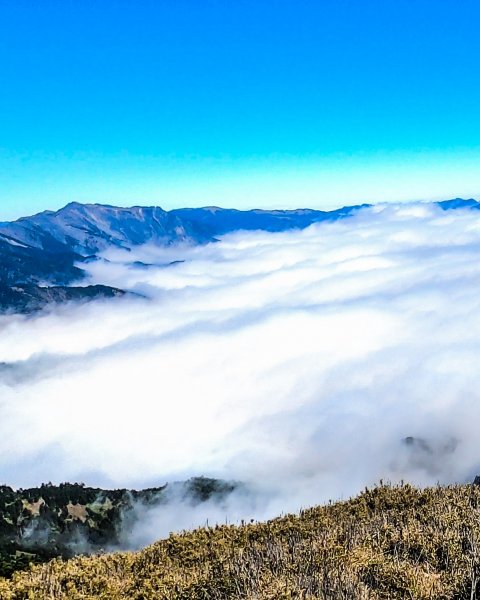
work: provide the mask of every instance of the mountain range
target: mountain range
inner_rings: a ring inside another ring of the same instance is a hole
[[[105,286],[87,286],[81,284],[85,274],[81,264],[112,248],[128,250],[146,243],[164,246],[181,243],[196,245],[217,241],[218,237],[237,230],[260,230],[275,232],[304,228],[314,223],[343,219],[371,205],[365,204],[346,207],[331,211],[307,209],[285,210],[251,210],[245,211],[215,207],[187,208],[166,211],[158,207],[137,206],[126,208],[97,204],[82,204],[74,202],[57,211],[46,211],[10,222],[0,224],[0,311],[29,312],[41,309],[49,303],[121,296],[126,292]],[[480,203],[473,199],[466,200],[458,198],[437,203],[444,210],[463,208],[480,209]]]

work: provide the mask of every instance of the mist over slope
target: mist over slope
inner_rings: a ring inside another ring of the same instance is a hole
[[[231,493],[238,488],[238,484],[203,478],[193,478],[185,482],[167,483],[159,487],[139,491],[123,489],[108,490],[77,484],[63,483],[57,486],[46,484],[33,488],[15,490],[8,486],[0,486],[0,577],[10,577],[15,571],[27,568],[30,562],[39,563],[58,557],[68,558],[80,554],[97,554],[117,550],[137,549],[151,541],[151,537],[145,534],[147,522],[155,526],[157,535],[168,535],[171,529],[159,530],[159,518],[170,515],[181,507],[186,512],[201,512],[206,506],[220,508]]]
[[[201,245],[146,245],[127,250],[109,249],[99,259],[81,265],[89,271],[85,283],[106,285],[138,293],[138,297],[53,307],[35,316],[8,315],[0,317],[0,468],[3,480],[14,486],[38,485],[41,481],[83,481],[98,487],[145,487],[201,475],[245,482],[249,497],[233,495],[221,510],[211,507],[193,516],[181,507],[148,530],[152,540],[168,528],[243,518],[262,518],[353,493],[380,479],[424,484],[471,480],[480,470],[477,423],[480,416],[478,358],[480,214],[477,210],[443,210],[436,204],[366,207],[347,219],[314,224],[305,229],[280,232],[237,232],[220,237],[220,241]]]
[[[217,241],[218,236],[238,230],[261,230],[274,232],[301,229],[318,222],[334,221],[351,216],[370,205],[351,206],[329,211],[307,209],[285,210],[254,210],[244,211],[214,207],[166,211],[158,207],[137,206],[126,208],[97,204],[82,204],[74,202],[57,211],[47,211],[12,222],[0,223],[0,312],[20,312],[27,313],[43,308],[50,303],[57,303],[68,300],[87,301],[98,298],[119,296],[119,290],[91,287],[87,289],[83,282],[85,275],[84,265],[97,258],[103,252],[113,249],[131,250],[147,243],[157,247],[183,244],[194,245]],[[444,209],[470,208],[479,209],[478,201],[457,199],[437,203]],[[52,286],[58,288],[49,292],[44,288]],[[29,290],[23,294],[26,285]]]
[[[0,311],[28,313],[43,308],[50,303],[72,300],[83,301],[118,295],[119,290],[80,286],[85,275],[84,264],[97,258],[99,253],[114,248],[128,250],[147,243],[157,246],[165,246],[183,244],[194,245],[216,241],[217,234],[240,229],[264,229],[272,231],[306,227],[313,222],[323,220],[334,220],[353,214],[358,207],[350,207],[329,212],[310,210],[276,211],[238,211],[215,208],[189,209],[168,212],[158,207],[137,206],[126,208],[96,204],[82,204],[74,202],[57,211],[45,211],[29,217],[23,217],[14,222],[0,223]],[[59,289],[45,291],[51,285]],[[29,289],[23,294],[26,285]]]

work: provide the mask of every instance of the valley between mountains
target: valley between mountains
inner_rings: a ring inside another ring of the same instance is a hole
[[[113,249],[129,250],[147,244],[155,246],[194,245],[216,242],[220,236],[237,231],[256,231],[279,232],[305,228],[315,223],[336,221],[357,213],[369,205],[346,207],[331,211],[307,209],[287,210],[256,210],[244,211],[214,207],[177,209],[167,212],[158,207],[140,207],[124,208],[95,204],[82,204],[74,202],[57,211],[47,211],[9,223],[0,224],[0,310],[26,313],[41,309],[51,303],[108,298],[122,296],[126,291],[99,285],[93,286],[84,284],[84,265],[97,259],[103,252]],[[444,210],[460,208],[479,209],[480,204],[473,200],[456,199],[437,203]]]
[[[165,211],[157,207],[118,207],[77,203],[0,225],[0,467],[0,599],[232,599],[424,599],[467,600],[479,593],[478,440],[478,308],[480,204],[474,200],[455,199],[436,203],[344,207],[333,212],[307,209],[241,211],[211,207]]]

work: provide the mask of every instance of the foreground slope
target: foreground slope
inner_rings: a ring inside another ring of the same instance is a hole
[[[480,597],[480,489],[476,486],[461,486],[420,490],[406,485],[401,487],[381,487],[366,491],[354,500],[306,510],[295,516],[287,516],[266,523],[208,528],[170,537],[138,553],[123,553],[64,561],[59,560],[16,574],[11,581],[0,581],[0,599],[17,600],[28,598],[138,600],[161,599],[205,600],[230,598],[263,599],[438,599],[465,600]]]

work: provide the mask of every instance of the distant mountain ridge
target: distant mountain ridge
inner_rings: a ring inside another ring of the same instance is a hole
[[[84,256],[97,254],[111,247],[128,248],[149,242],[165,245],[175,242],[201,243],[211,241],[211,237],[200,227],[187,221],[183,221],[175,215],[157,207],[138,207],[124,208],[97,204],[85,205],[74,202],[57,211],[47,211],[28,217],[24,217],[1,228],[0,233],[21,244],[47,251],[67,251]]]
[[[156,206],[124,208],[99,204],[82,204],[73,202],[57,211],[46,211],[8,223],[0,223],[0,311],[11,310],[19,312],[27,312],[41,308],[51,301],[60,301],[122,295],[120,290],[107,289],[104,285],[96,288],[77,287],[72,291],[71,286],[84,278],[81,263],[111,248],[130,250],[137,246],[148,243],[162,246],[183,243],[194,245],[217,241],[218,237],[239,230],[259,230],[274,232],[305,228],[314,223],[339,220],[350,216],[371,205],[365,204],[345,207],[330,211],[307,209],[281,210],[266,210],[258,209],[245,211],[215,207],[185,208],[166,211]],[[458,198],[435,203],[444,210],[464,208],[479,209],[480,203],[473,199]],[[30,302],[20,301],[18,289],[28,289]],[[58,290],[49,294],[44,289],[54,285]],[[7,293],[14,287],[18,292]]]
[[[325,211],[310,209],[276,210],[270,210],[256,209],[245,211],[234,209],[225,209],[217,207],[191,208],[176,209],[169,212],[193,223],[204,225],[212,235],[222,235],[239,230],[260,230],[272,232],[278,232],[293,229],[303,229],[314,223],[325,221],[332,221],[344,218],[359,210],[371,206],[368,204],[345,207],[330,211]]]
[[[79,282],[85,277],[81,265],[85,260],[110,248],[120,248],[128,250],[135,246],[147,243],[166,245],[180,242],[194,244],[204,243],[215,239],[200,225],[184,221],[158,207],[140,207],[124,208],[102,205],[84,205],[77,203],[71,203],[58,211],[47,211],[0,225],[0,311],[30,312],[42,308],[48,303],[122,296],[124,292],[107,286],[71,287],[74,282]]]

